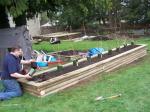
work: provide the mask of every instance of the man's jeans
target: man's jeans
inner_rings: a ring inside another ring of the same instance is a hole
[[[16,80],[12,79],[10,80],[1,80],[2,83],[4,87],[4,91],[2,92],[0,92],[0,100],[5,100],[10,99],[14,97],[17,97],[22,95],[22,91],[19,84]]]

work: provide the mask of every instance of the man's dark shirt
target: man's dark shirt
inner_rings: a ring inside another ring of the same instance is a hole
[[[20,71],[20,59],[12,54],[10,54],[10,53],[6,55],[4,59],[3,66],[3,70],[2,77],[1,78],[6,80],[7,79],[15,79],[15,78],[10,76],[10,74],[17,73],[21,72]]]

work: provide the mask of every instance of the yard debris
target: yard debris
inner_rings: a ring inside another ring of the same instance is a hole
[[[103,100],[112,99],[122,96],[122,94],[119,94],[115,95],[107,97],[100,96],[95,99],[95,101]]]
[[[6,104],[4,105],[0,105],[0,107],[5,107],[18,106],[22,104]]]

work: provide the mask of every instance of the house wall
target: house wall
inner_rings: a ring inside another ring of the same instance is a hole
[[[35,16],[31,19],[27,20],[27,25],[29,32],[29,33],[31,37],[41,34],[40,25],[40,15],[36,16]],[[12,18],[9,14],[8,16],[9,22],[11,28],[14,28],[15,27],[15,23],[14,23]]]
[[[40,35],[41,32],[40,27],[40,16],[36,17],[36,16],[31,19],[27,20],[27,24],[29,31],[30,36],[31,34],[31,37],[38,35]]]

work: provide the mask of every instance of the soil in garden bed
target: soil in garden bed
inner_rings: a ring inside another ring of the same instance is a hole
[[[86,51],[73,50],[69,50],[67,51],[63,51],[55,53],[54,54],[68,56],[77,55],[81,55],[82,53],[86,53]]]
[[[38,82],[46,81],[47,80],[61,75],[75,70],[82,68],[95,63],[111,57],[127,51],[139,46],[140,45],[130,45],[126,46],[122,47],[124,48],[119,48],[119,51],[117,48],[115,51],[109,50],[111,51],[103,55],[98,57],[92,58],[90,60],[81,62],[77,65],[79,66],[73,66],[73,65],[63,68],[60,70],[49,72],[41,74],[42,75],[35,76],[31,79],[29,79],[29,81],[33,81]]]

